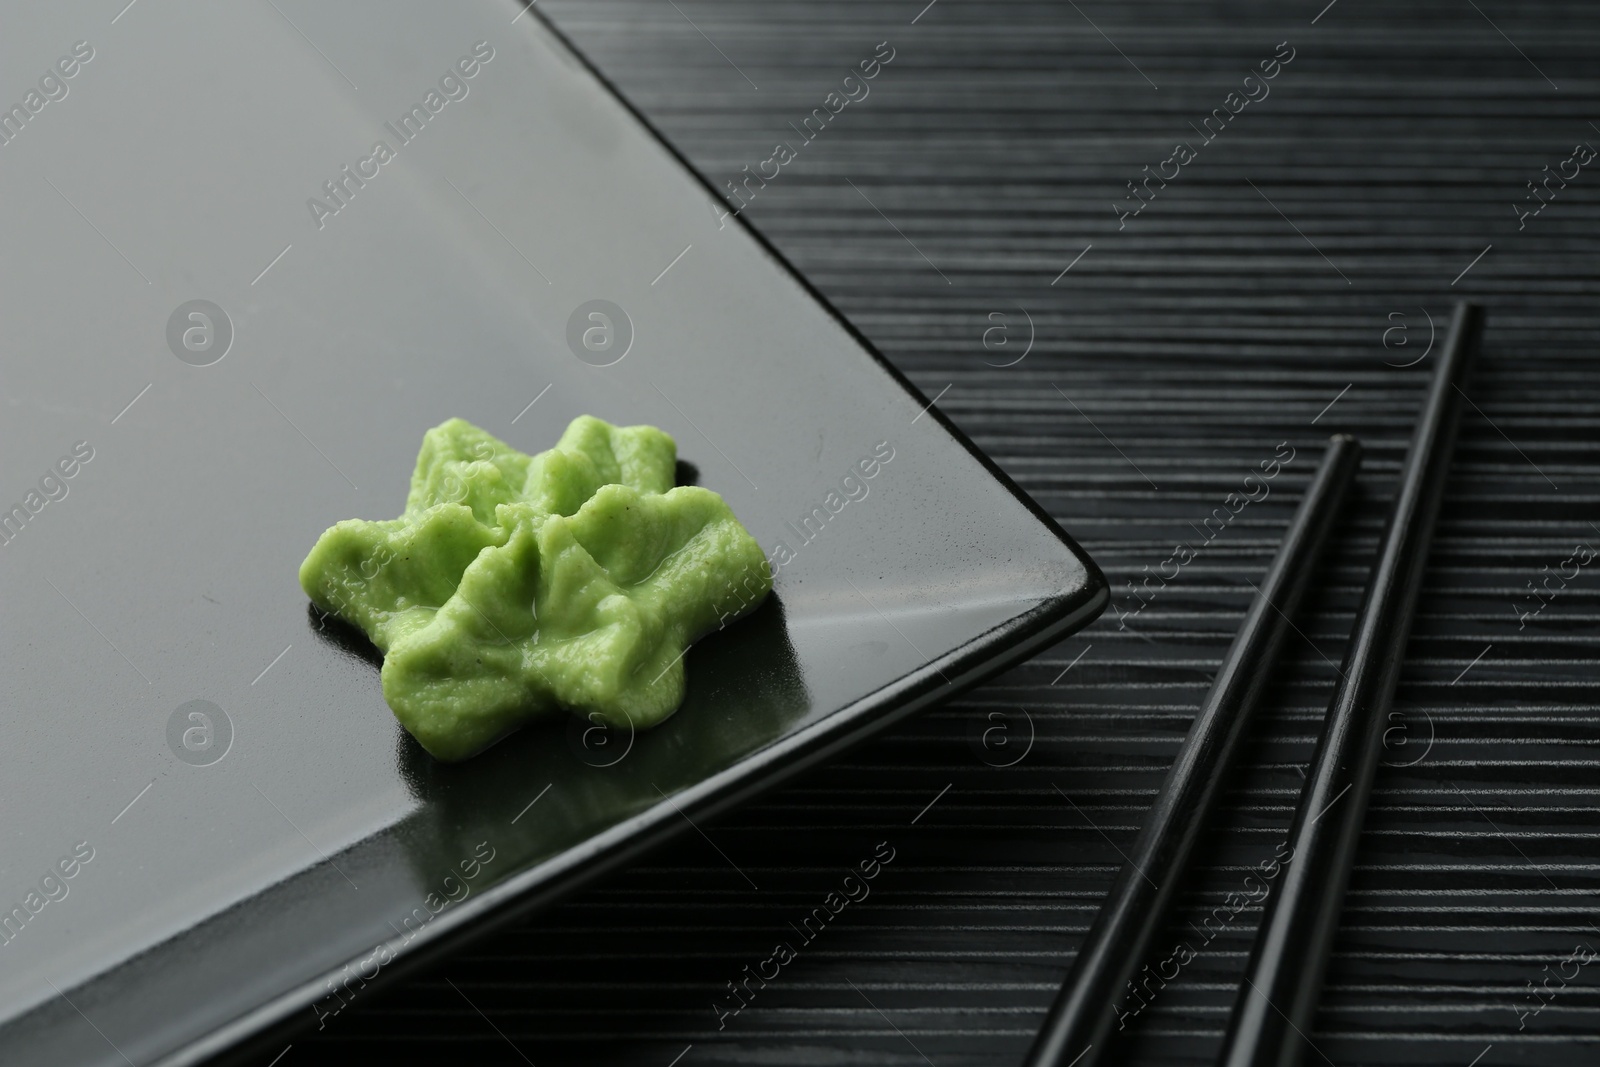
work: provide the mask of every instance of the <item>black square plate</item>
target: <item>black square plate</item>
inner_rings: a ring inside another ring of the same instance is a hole
[[[521,912],[1085,625],[1108,599],[1102,577],[1080,550],[881,359],[538,18],[503,0],[250,4],[164,0],[89,19],[82,5],[42,5],[7,16],[0,71],[40,72],[37,91],[8,82],[24,108],[0,146],[0,314],[6,347],[0,505],[11,509],[1,554],[6,692],[0,788],[9,823],[0,884],[0,1060],[30,1064],[187,1063],[339,1008],[333,989],[398,970]],[[382,699],[369,648],[310,613],[295,571],[319,532],[339,518],[398,515],[423,430],[462,415],[528,452],[550,446],[570,418],[583,412],[673,432],[689,477],[720,492],[780,566],[773,601],[688,654],[688,701],[663,727],[628,739],[574,721],[539,724],[460,766],[434,764],[398,729]]]

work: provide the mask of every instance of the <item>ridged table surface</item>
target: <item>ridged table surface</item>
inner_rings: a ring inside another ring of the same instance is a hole
[[[1600,162],[1563,181],[1577,143],[1600,146],[1600,15],[1590,3],[1494,0],[1060,3],[545,0],[539,5],[718,186],[765,159],[883,41],[895,58],[752,199],[747,215],[932,399],[1082,543],[1114,583],[1114,610],[1077,637],[704,830],[760,888],[755,890],[699,835],[296,1040],[279,1067],[403,1056],[485,1064],[1002,1065],[1018,1063],[1155,793],[1330,431],[1356,432],[1369,449],[1360,492],[1257,724],[1240,774],[1152,965],[1186,942],[1196,958],[1125,1005],[1117,1064],[1207,1064],[1218,1043],[1261,909],[1237,896],[1286,831],[1434,355],[1421,358],[1457,296],[1485,302],[1489,325],[1337,944],[1307,1064],[1593,1064],[1599,1055],[1600,869],[1600,507],[1600,369],[1596,362]],[[794,930],[883,841],[895,858],[812,942]],[[735,1016],[728,989],[782,940],[799,954]],[[1269,83],[1244,80],[1261,62],[1293,53]],[[1244,479],[1293,452],[1274,479]],[[1165,166],[1183,141],[1195,158]],[[1232,512],[1230,492],[1260,498]]]

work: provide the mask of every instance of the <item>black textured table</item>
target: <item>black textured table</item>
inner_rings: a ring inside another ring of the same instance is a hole
[[[279,1067],[410,1056],[488,1064],[1015,1064],[1021,1057],[1163,775],[1329,432],[1355,431],[1369,447],[1361,495],[1311,601],[1216,830],[1141,989],[1125,1003],[1116,1063],[1206,1063],[1217,1044],[1266,890],[1246,876],[1272,857],[1288,823],[1432,357],[1424,355],[1458,295],[1487,304],[1488,332],[1332,967],[1307,1064],[1593,1064],[1600,1049],[1600,670],[1600,441],[1596,236],[1600,169],[1573,146],[1600,145],[1600,13],[1584,2],[1258,3],[691,2],[543,0],[547,13],[718,186],[764,164],[781,140],[800,148],[750,200],[748,216],[937,403],[1082,542],[1114,581],[1114,610],[1077,638],[718,824],[608,883],[448,964],[348,1010],[286,1052]],[[876,880],[808,942],[799,927],[874,849],[893,856]],[[860,61],[893,52],[864,95],[798,131]],[[780,941],[799,949],[775,980],[732,995]]]

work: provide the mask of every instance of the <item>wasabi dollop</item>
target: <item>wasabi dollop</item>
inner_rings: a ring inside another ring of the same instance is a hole
[[[592,416],[575,418],[553,448],[530,457],[462,419],[452,419],[425,433],[403,515],[387,521],[344,520],[323,533],[300,568],[300,584],[316,606],[360,628],[384,654],[381,691],[397,719],[435,758],[464,760],[539,715],[565,709],[619,726],[651,727],[673,714],[685,695],[684,652],[694,640],[756,606],[771,589],[770,571],[760,547],[717,493],[698,487],[674,487],[677,448],[669,434],[650,426],[616,427]]]

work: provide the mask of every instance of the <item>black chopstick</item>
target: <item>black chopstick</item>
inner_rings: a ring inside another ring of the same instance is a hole
[[[1289,835],[1290,848],[1276,896],[1268,901],[1217,1063],[1229,1067],[1286,1067],[1299,1063],[1310,1032],[1382,744],[1383,735],[1423,577],[1433,530],[1442,500],[1462,408],[1466,379],[1482,333],[1483,308],[1463,301],[1456,306],[1444,348],[1400,475],[1399,489],[1356,622],[1338,684],[1301,793]]]
[[[1052,1007],[1025,1063],[1027,1067],[1089,1067],[1102,1057],[1126,987],[1143,961],[1172,901],[1176,887],[1220,793],[1221,783],[1241,744],[1245,728],[1260,699],[1269,672],[1360,463],[1361,445],[1351,436],[1330,437],[1324,457],[1303,498],[1146,820]]]

